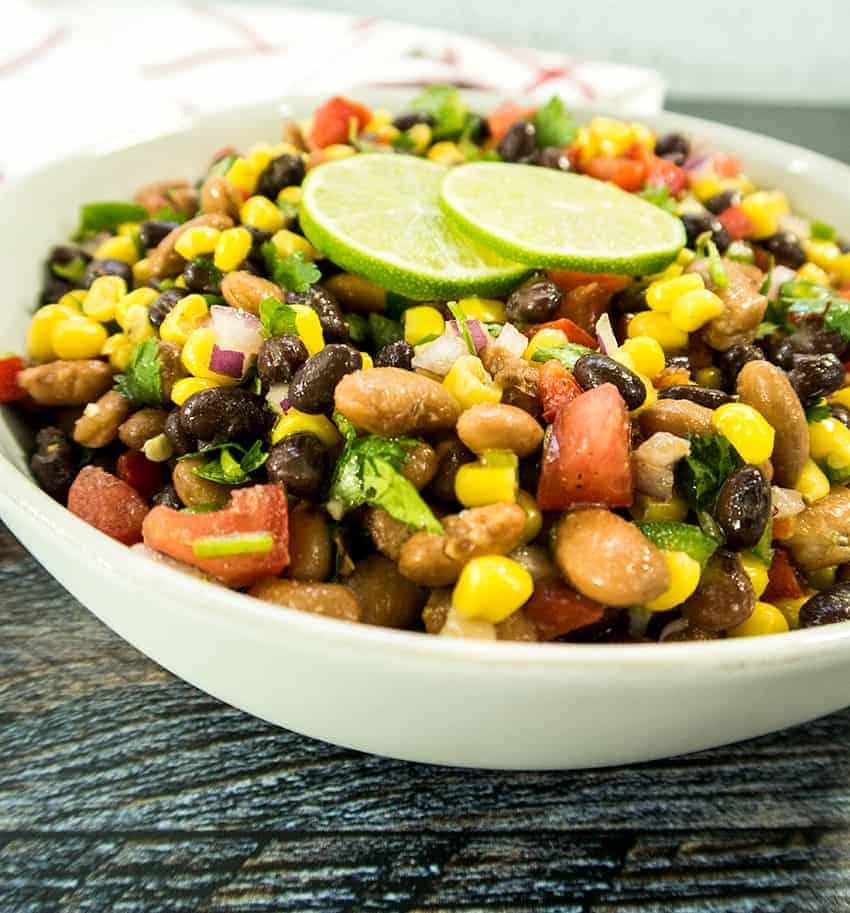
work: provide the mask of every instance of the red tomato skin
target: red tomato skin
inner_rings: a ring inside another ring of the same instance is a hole
[[[131,545],[141,541],[143,520],[148,513],[148,505],[136,490],[117,477],[98,467],[89,465],[83,468],[76,477],[69,491],[67,505],[70,511],[103,533],[127,545]]]
[[[583,393],[558,411],[544,452],[536,499],[542,510],[563,510],[582,505],[596,504],[613,508],[631,506],[633,499],[633,479],[629,456],[630,422],[626,405],[616,388],[610,382]]]
[[[534,622],[541,640],[550,640],[587,626],[601,620],[605,611],[604,606],[576,592],[562,580],[556,578],[538,583],[532,596],[523,609],[526,615]]]
[[[138,492],[145,498],[150,498],[161,486],[161,469],[159,464],[149,460],[141,452],[128,450],[121,454],[116,463],[116,473],[119,478]]]
[[[613,183],[625,191],[632,192],[642,190],[647,179],[648,168],[645,162],[623,157],[599,156],[591,161],[585,169],[586,174],[597,179]]]
[[[523,119],[527,119],[533,116],[536,108],[525,108],[512,102],[505,102],[498,107],[488,116],[487,121],[490,133],[490,143],[493,147],[500,142],[516,122]]]
[[[769,581],[764,593],[760,598],[768,602],[772,602],[778,599],[797,599],[803,596],[804,592],[795,569],[786,550],[779,548],[775,548],[771,565],[769,569]]]
[[[677,197],[682,193],[687,184],[687,173],[680,167],[662,158],[652,155],[648,163],[647,176],[646,180],[649,185],[657,187],[662,185],[667,186],[672,196]]]
[[[559,330],[565,334],[569,342],[585,346],[591,348],[597,348],[597,342],[595,338],[581,328],[572,320],[568,318],[562,318],[555,320],[540,324],[533,327],[525,332],[531,339],[538,331],[546,329],[554,329]]]
[[[552,423],[561,409],[582,394],[582,389],[572,375],[565,366],[554,360],[550,360],[542,365],[539,370],[539,384],[543,408],[543,417],[546,422]]]
[[[205,513],[191,514],[160,505],[153,508],[146,517],[143,528],[144,541],[147,546],[200,569],[231,587],[247,587],[264,577],[278,576],[289,563],[287,499],[283,485],[259,485],[233,490],[228,504],[220,510]],[[211,558],[197,558],[192,545],[199,538],[261,531],[270,532],[274,540],[273,550],[265,554],[236,555]]]
[[[0,359],[0,402],[10,402],[17,401],[27,396],[26,391],[17,384],[17,376],[25,367],[22,359],[16,355]]]
[[[740,240],[752,237],[754,232],[754,228],[751,220],[744,210],[739,206],[734,206],[728,208],[722,212],[717,217],[733,240]]]
[[[322,105],[314,112],[309,141],[310,148],[322,148],[334,144],[348,142],[351,118],[356,120],[358,129],[362,129],[371,119],[371,111],[363,105],[342,96],[334,96]]]

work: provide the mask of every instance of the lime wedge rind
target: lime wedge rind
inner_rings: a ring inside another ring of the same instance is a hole
[[[468,235],[507,258],[530,266],[633,275],[647,275],[660,271],[675,259],[687,240],[681,221],[655,206],[612,185],[587,177],[531,166],[500,163],[475,163],[456,167],[447,174],[441,186],[440,204],[446,217]]]

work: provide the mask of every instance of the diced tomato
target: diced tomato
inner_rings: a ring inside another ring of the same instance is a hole
[[[216,511],[192,514],[160,505],[153,508],[145,519],[143,530],[145,544],[178,560],[197,567],[232,587],[247,587],[261,578],[277,576],[289,564],[287,499],[283,485],[257,485],[232,491],[230,500],[224,508]],[[261,532],[271,533],[274,547],[268,552],[205,558],[196,557],[193,546],[197,539]]]
[[[0,359],[0,402],[11,402],[19,400],[26,396],[26,391],[17,384],[17,376],[24,367],[24,361],[19,356],[9,356]]]
[[[552,579],[538,583],[531,598],[525,605],[523,610],[529,619],[533,621],[542,640],[547,640],[570,633],[602,619],[605,609],[602,605],[578,593],[560,579]]]
[[[547,277],[565,293],[589,284],[595,284],[614,293],[621,291],[633,283],[632,277],[602,273],[590,273],[562,270],[547,270]]]
[[[647,179],[648,168],[645,162],[625,157],[599,156],[591,161],[585,169],[585,173],[596,179],[610,182],[629,192],[634,192],[642,189]]]
[[[804,596],[804,591],[786,550],[779,548],[775,548],[771,565],[769,571],[769,583],[762,597],[763,601],[772,602],[776,600],[785,598],[796,599]]]
[[[69,491],[67,505],[70,511],[105,534],[127,545],[131,545],[141,541],[143,520],[148,513],[148,505],[135,489],[120,479],[100,468],[91,465],[83,468],[76,477]]]
[[[721,178],[735,178],[739,176],[741,169],[741,164],[737,157],[730,155],[716,154],[712,160],[713,169],[716,175]]]
[[[125,482],[146,498],[150,498],[161,486],[161,470],[159,464],[147,459],[140,451],[126,451],[117,459],[116,470],[117,477]]]
[[[363,105],[342,96],[334,96],[317,109],[314,114],[309,139],[310,148],[323,148],[332,144],[348,142],[351,122],[355,120],[359,131],[372,119],[371,111]]]
[[[539,385],[543,408],[543,416],[545,421],[549,423],[554,422],[559,410],[582,394],[582,389],[567,368],[556,360],[551,360],[542,364],[539,370]]]
[[[720,213],[717,217],[733,240],[739,240],[752,237],[754,231],[754,227],[750,218],[740,206],[732,206]]]
[[[682,168],[667,160],[654,155],[649,158],[646,180],[648,184],[654,187],[667,186],[672,196],[678,197],[687,186],[687,174]]]
[[[612,507],[624,507],[633,504],[633,480],[629,456],[630,422],[626,404],[614,385],[607,383],[581,394],[558,411],[544,453],[537,493],[538,505],[544,510],[561,510],[584,504],[597,504]]]
[[[496,146],[508,132],[513,124],[520,120],[532,117],[535,112],[535,108],[526,108],[511,102],[505,102],[493,111],[487,118],[492,144]]]
[[[545,329],[554,329],[562,331],[566,336],[569,342],[586,346],[592,348],[596,348],[597,344],[596,339],[585,331],[569,318],[562,318],[537,325],[526,331],[526,333],[530,338],[539,331]]]

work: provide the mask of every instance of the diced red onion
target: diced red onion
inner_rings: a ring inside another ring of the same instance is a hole
[[[528,338],[510,323],[505,323],[498,337],[493,340],[493,345],[505,349],[518,357],[521,357],[528,345]]]
[[[778,265],[774,267],[769,287],[766,295],[769,301],[775,301],[778,297],[781,286],[787,282],[796,279],[797,275],[795,271],[782,265]]]
[[[596,334],[599,344],[600,353],[611,356],[618,351],[619,345],[614,334],[609,315],[606,311],[598,320],[596,324]]]
[[[242,352],[248,359],[257,354],[262,343],[260,319],[244,309],[218,305],[214,305],[210,310],[210,314],[218,345],[223,349]]]
[[[289,384],[283,383],[279,383],[271,386],[266,396],[266,400],[271,409],[278,414],[282,414],[287,411],[290,405],[289,394]]]
[[[214,344],[209,363],[210,369],[219,374],[234,378],[242,378],[245,364],[245,354],[241,351],[231,350],[222,348]]]
[[[712,154],[704,150],[694,150],[687,158],[682,166],[685,171],[693,173],[698,172],[711,166]]]
[[[458,336],[447,332],[432,342],[415,348],[415,353],[412,363],[412,367],[426,370],[438,376],[445,376],[460,357],[469,354],[466,342]]]
[[[801,494],[797,491],[776,486],[771,486],[772,502],[772,513],[773,519],[781,519],[799,514],[805,509],[805,502]]]
[[[479,353],[487,344],[490,338],[486,329],[476,318],[465,321],[477,353]],[[452,320],[447,322],[447,330],[455,336],[461,336],[456,320]]]
[[[688,620],[685,618],[677,618],[665,625],[659,636],[659,642],[662,642],[668,639],[673,635],[687,629],[689,624]]]

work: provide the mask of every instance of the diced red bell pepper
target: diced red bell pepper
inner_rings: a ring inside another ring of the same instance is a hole
[[[67,505],[70,511],[105,534],[127,545],[132,545],[142,540],[142,529],[143,521],[149,510],[147,504],[137,491],[125,482],[101,468],[89,465],[79,472],[69,490]]]
[[[526,108],[511,102],[505,102],[488,115],[487,121],[490,133],[490,139],[493,146],[497,145],[515,123],[520,120],[527,119],[533,116],[536,108]]]
[[[585,173],[594,178],[613,183],[628,192],[635,192],[643,189],[647,179],[648,168],[645,162],[626,157],[600,156],[591,161],[585,168]]]
[[[768,585],[762,597],[763,601],[772,602],[778,599],[798,599],[804,595],[804,591],[801,585],[795,569],[786,550],[779,548],[775,548],[771,565],[769,571],[769,580]]]
[[[672,196],[677,197],[682,193],[687,184],[687,174],[682,168],[667,160],[654,155],[649,159],[646,180],[648,184],[654,187],[666,186]]]
[[[550,640],[587,626],[601,620],[605,612],[604,606],[580,594],[567,585],[564,581],[556,578],[538,583],[531,598],[525,605],[523,610],[528,618],[533,621],[542,640]]]
[[[613,384],[607,383],[583,393],[558,411],[544,453],[537,493],[538,505],[544,510],[562,510],[581,505],[596,504],[614,508],[630,506],[633,500],[633,476],[629,457],[630,422],[626,404]]]
[[[539,386],[543,407],[543,417],[546,422],[553,423],[560,410],[582,394],[582,389],[573,376],[564,365],[554,359],[542,364],[539,370]]]
[[[131,486],[145,498],[150,498],[161,486],[161,471],[160,464],[147,459],[144,454],[138,451],[128,450],[120,455],[116,464],[116,473],[119,479]]]
[[[20,357],[12,355],[0,359],[0,402],[12,402],[22,399],[27,395],[25,390],[18,385],[17,376],[24,368],[24,362]]]
[[[197,567],[232,587],[245,587],[265,577],[278,576],[289,563],[287,499],[283,485],[270,484],[253,486],[232,491],[230,500],[224,508],[216,511],[193,514],[160,505],[153,508],[145,519],[143,530],[145,544],[178,560]],[[266,553],[235,554],[217,557],[196,557],[194,543],[200,539],[263,532],[271,534],[274,546]]]
[[[732,206],[720,213],[717,218],[723,225],[727,232],[733,240],[740,240],[752,237],[754,231],[754,227],[750,218],[740,206]]]
[[[526,335],[530,338],[540,330],[549,329],[559,330],[565,334],[569,342],[585,346],[592,348],[596,348],[597,342],[595,338],[585,331],[569,318],[562,318],[555,320],[540,324],[533,327],[526,331]]]
[[[308,143],[311,148],[322,148],[334,144],[348,142],[352,119],[356,122],[358,131],[371,121],[371,111],[363,105],[342,96],[334,96],[318,108],[314,113]]]

